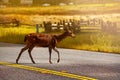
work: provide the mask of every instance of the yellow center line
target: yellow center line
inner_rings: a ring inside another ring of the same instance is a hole
[[[63,77],[73,78],[79,80],[97,80],[97,79],[84,76],[82,76],[78,75],[65,72],[56,71],[54,70],[50,70],[42,68],[40,68],[29,66],[24,65],[16,64],[5,62],[0,62],[0,65],[5,65],[6,66],[18,68],[22,69],[35,71],[46,74],[51,74],[59,76],[65,76]]]

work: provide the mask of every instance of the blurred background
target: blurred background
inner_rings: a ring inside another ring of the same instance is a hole
[[[64,28],[67,27],[71,30],[76,34],[76,38],[72,39],[68,37],[59,44],[58,43],[58,47],[64,48],[68,48],[82,50],[88,50],[106,52],[113,53],[120,53],[119,47],[120,49],[120,34],[119,36],[120,28],[120,0],[0,0],[0,42],[23,44],[24,44],[23,40],[25,35],[29,33],[35,33],[37,28],[35,27],[39,27],[38,28],[39,33],[54,34],[60,34],[64,32]]]

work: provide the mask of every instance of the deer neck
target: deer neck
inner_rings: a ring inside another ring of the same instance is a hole
[[[56,37],[58,43],[59,42],[63,40],[63,39],[67,37],[67,34],[66,36],[65,31],[63,34],[59,35]]]

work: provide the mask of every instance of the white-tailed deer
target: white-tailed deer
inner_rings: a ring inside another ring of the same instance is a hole
[[[52,48],[56,53],[57,51],[58,57],[57,63],[58,62],[59,64],[60,59],[60,55],[58,50],[56,48],[57,43],[59,42],[68,36],[75,37],[75,35],[71,32],[73,31],[71,31],[67,29],[66,28],[65,32],[60,35],[46,34],[36,33],[32,33],[25,36],[24,41],[25,43],[27,40],[27,43],[25,47],[21,49],[21,50],[16,60],[16,62],[17,64],[19,60],[21,55],[24,51],[28,49],[28,52],[32,62],[35,64],[35,62],[32,57],[31,52],[35,46],[44,47],[48,47],[49,51],[49,63],[52,64],[51,58]]]

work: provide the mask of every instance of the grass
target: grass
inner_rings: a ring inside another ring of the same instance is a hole
[[[35,27],[31,26],[27,26],[13,27],[4,27],[0,26],[0,42],[4,42],[13,43],[23,43],[24,36],[29,33],[31,33],[36,32]],[[43,31],[42,29],[41,32]]]
[[[116,53],[120,53],[120,49],[119,51],[120,45],[120,38],[119,40],[120,35],[119,34],[115,35],[100,33],[101,32],[97,33],[99,32],[95,33],[80,33],[76,34],[76,38],[73,38],[69,37],[65,39],[57,45],[59,46],[57,47],[66,48],[75,49],[82,50],[86,50],[105,52]],[[0,26],[0,42],[15,43],[23,44],[24,43],[23,40],[25,35],[29,33],[35,32],[35,27],[28,26],[12,27],[5,27],[7,28]],[[40,28],[40,32],[44,32],[44,29]]]
[[[59,6],[41,7],[14,7],[0,8],[0,17],[2,22],[2,18],[7,17],[7,19],[15,18],[19,19],[21,24],[26,24],[31,25],[29,24],[35,25],[34,19],[37,17],[39,17],[38,20],[41,24],[44,20],[54,21],[53,22],[61,19],[63,20],[68,18],[68,19],[72,17],[73,19],[76,18],[80,18],[81,14],[85,14],[85,16],[89,14],[94,14],[92,15],[101,14],[99,15],[106,13],[110,14],[115,13],[119,13],[120,9],[119,7],[119,3],[112,3],[108,4],[86,4],[70,6]],[[71,38],[69,37],[64,40],[60,43],[59,42],[58,47],[64,48],[68,48],[82,50],[87,50],[98,51],[116,53],[120,53],[120,38],[119,40],[120,35],[118,34],[115,35],[111,34],[107,34],[99,32],[91,33],[85,32],[87,33],[80,33],[76,34],[76,38]],[[18,27],[11,27],[8,25],[9,26],[4,26],[0,25],[0,42],[14,43],[23,44],[24,44],[23,40],[25,35],[29,33],[36,32],[35,27],[33,26],[26,26],[22,25]],[[118,18],[114,18],[114,16],[108,15],[111,17],[107,19],[109,19],[116,22],[118,21],[119,23],[120,19]],[[40,28],[40,32],[44,32],[44,29],[42,28]],[[73,15],[76,14],[77,14],[77,17]],[[104,18],[104,14],[102,18],[104,19]],[[106,18],[105,16],[105,20]]]
[[[80,33],[75,36],[77,37],[73,39],[67,38],[58,45],[60,47],[69,48],[81,50],[88,50],[92,51],[105,52],[116,53],[120,53],[120,49],[119,51],[120,46],[119,41],[120,43],[120,38],[119,40],[120,35],[114,35],[102,33],[81,33],[80,35]]]

